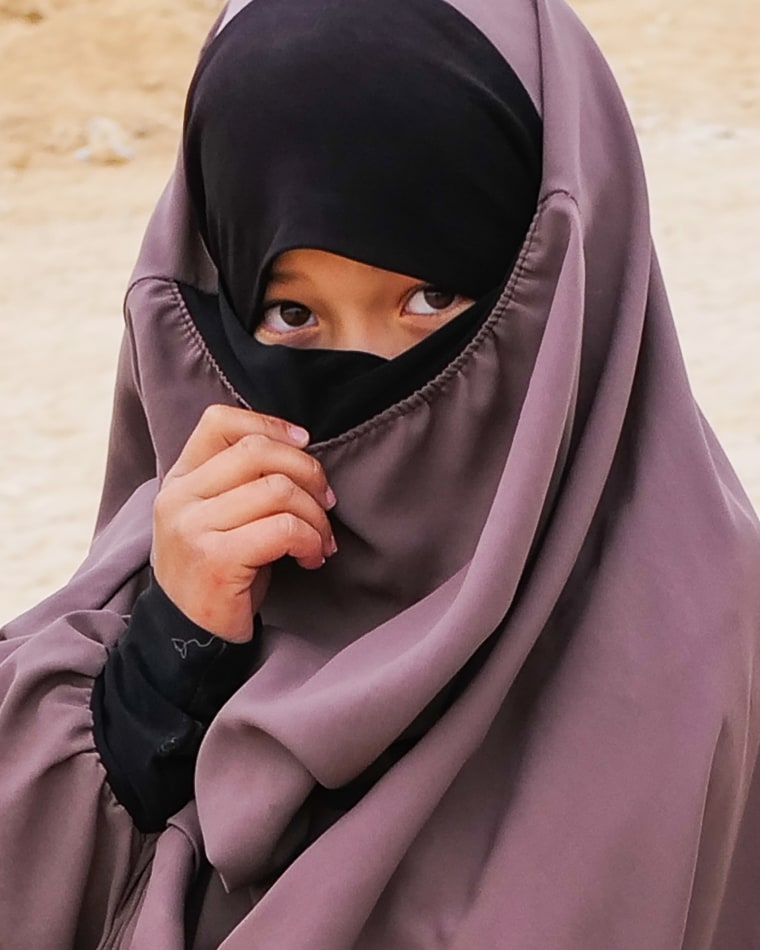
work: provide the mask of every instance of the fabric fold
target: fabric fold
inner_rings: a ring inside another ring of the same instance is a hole
[[[94,746],[88,704],[91,686],[147,583],[153,497],[207,405],[249,405],[195,321],[183,285],[212,296],[219,290],[189,200],[183,155],[150,225],[126,300],[126,341],[120,366],[107,481],[97,537],[86,565],[65,589],[9,626],[0,645],[0,733],[12,767],[0,770],[0,850],[10,871],[0,874],[0,931],[37,950],[68,945],[138,950],[157,935],[172,950],[194,941],[182,911],[190,897],[200,902],[198,935],[213,934],[219,949],[296,950],[492,950],[507,938],[513,950],[734,950],[760,934],[754,890],[758,879],[760,524],[691,392],[652,240],[644,172],[630,119],[603,56],[562,0],[454,0],[416,0],[405,11],[459,13],[508,61],[541,113],[543,172],[538,210],[501,299],[457,357],[415,391],[348,430],[311,446],[339,500],[330,517],[340,551],[320,571],[303,571],[288,558],[276,564],[261,613],[260,660],[254,673],[219,711],[200,745],[194,799],[158,838],[141,835],[110,793]],[[249,4],[234,0],[218,26],[230,31]]]

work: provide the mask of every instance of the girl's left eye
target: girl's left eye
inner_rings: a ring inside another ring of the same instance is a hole
[[[316,325],[316,316],[309,308],[295,302],[282,302],[274,304],[266,305],[259,326],[276,333],[286,333],[306,327]]]
[[[411,296],[406,306],[407,312],[417,315],[431,315],[448,310],[455,303],[463,299],[458,294],[433,287],[428,287],[417,291]]]

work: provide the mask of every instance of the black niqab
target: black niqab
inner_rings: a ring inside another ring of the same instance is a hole
[[[258,0],[233,18],[206,51],[192,83],[187,105],[184,149],[188,186],[201,233],[219,274],[220,299],[211,301],[186,288],[188,307],[230,380],[253,407],[307,426],[316,440],[334,436],[410,394],[439,372],[466,345],[486,317],[522,243],[536,207],[541,171],[541,121],[526,91],[503,57],[470,22],[441,0]],[[372,355],[261,344],[253,336],[271,263],[284,251],[304,247],[320,249],[403,274],[477,300],[473,307],[406,353],[390,361]]]

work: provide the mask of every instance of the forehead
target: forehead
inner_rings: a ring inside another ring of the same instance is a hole
[[[319,249],[309,248],[298,248],[283,252],[275,258],[270,269],[269,282],[288,283],[298,280],[315,281],[324,280],[338,288],[347,281],[361,281],[368,284],[404,285],[418,281],[415,277],[387,270],[356,260]]]

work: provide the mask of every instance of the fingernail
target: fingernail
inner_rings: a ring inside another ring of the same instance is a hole
[[[290,424],[292,425],[288,425],[288,431],[291,438],[298,444],[304,446],[308,444],[310,440],[310,433],[302,427]]]
[[[338,548],[334,536],[331,535],[326,552],[328,557],[330,557],[337,553]]]
[[[327,510],[334,508],[337,503],[337,499],[332,489],[328,485],[325,495],[327,506]]]

